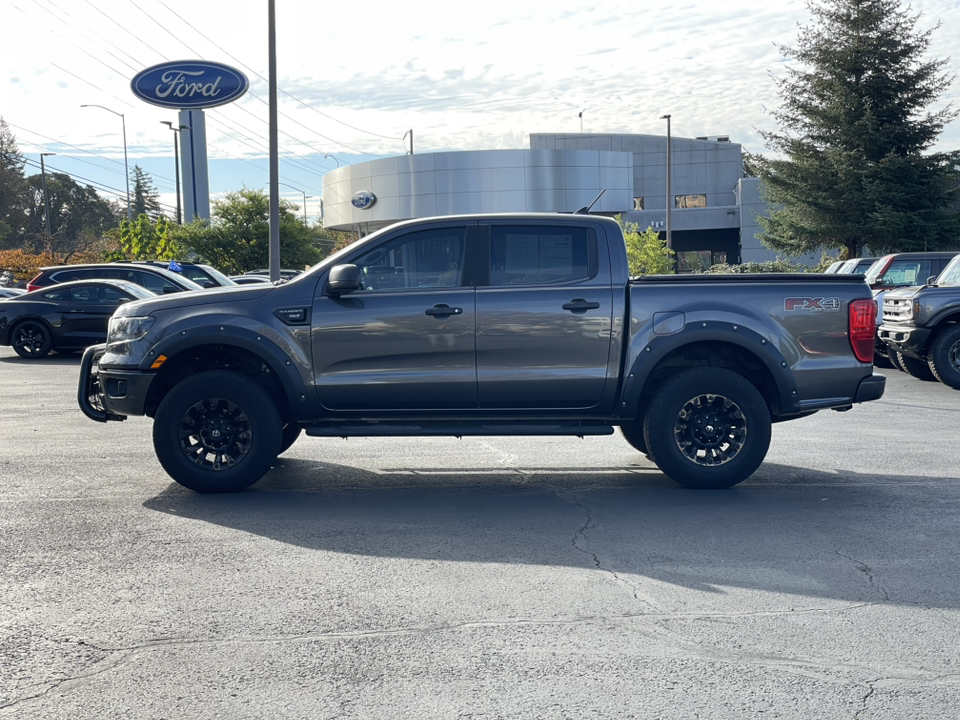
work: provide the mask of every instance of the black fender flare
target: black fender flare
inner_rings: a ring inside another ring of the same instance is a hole
[[[774,414],[791,414],[799,411],[797,390],[790,364],[774,343],[755,331],[738,324],[725,321],[698,321],[687,323],[681,331],[668,335],[651,335],[647,345],[636,350],[624,379],[620,410],[621,416],[630,417],[638,406],[651,372],[669,354],[685,346],[709,342],[717,342],[738,346],[758,358],[766,367],[776,386],[778,407],[771,408]]]
[[[299,345],[293,342],[287,343],[291,351],[285,351],[279,344],[262,332],[256,332],[249,328],[225,322],[224,324],[196,326],[181,329],[173,328],[171,332],[159,340],[146,354],[140,365],[141,370],[147,372],[157,372],[152,366],[160,356],[174,357],[196,347],[223,345],[242,349],[261,359],[281,383],[291,411],[295,416],[307,415],[305,411],[309,396],[306,386],[298,369],[305,368],[308,373],[312,372],[309,356],[305,355]]]

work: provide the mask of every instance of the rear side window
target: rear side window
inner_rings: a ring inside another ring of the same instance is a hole
[[[139,271],[132,271],[130,280],[135,283],[157,294],[163,294],[166,292],[179,292],[181,288],[162,277],[149,272]],[[166,286],[173,289],[165,292]]]
[[[598,265],[597,239],[591,229],[582,227],[495,226],[491,228],[490,286],[515,285],[537,285],[566,283],[587,280],[596,276]]]

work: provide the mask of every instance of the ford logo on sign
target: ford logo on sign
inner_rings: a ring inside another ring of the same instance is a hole
[[[370,208],[376,202],[376,197],[371,191],[359,191],[352,196],[352,205],[361,210]]]
[[[163,107],[181,109],[197,109],[214,107],[228,103],[241,97],[248,89],[249,83],[245,75],[239,71],[223,64],[204,61],[174,61],[153,66],[138,73],[131,82],[131,89],[136,96],[149,103]]]

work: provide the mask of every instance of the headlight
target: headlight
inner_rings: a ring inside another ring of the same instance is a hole
[[[155,322],[155,318],[151,316],[138,317],[136,316],[128,317],[114,317],[110,319],[108,328],[107,343],[121,342],[140,339],[145,335]]]

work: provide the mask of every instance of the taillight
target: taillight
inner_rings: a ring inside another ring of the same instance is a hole
[[[861,363],[873,363],[876,326],[877,307],[873,299],[858,299],[851,302],[849,308],[849,333],[850,341],[854,354]]]
[[[26,288],[27,292],[32,292],[41,288],[42,286],[38,284],[35,284],[37,280],[39,280],[42,274],[41,273],[31,279]]]

